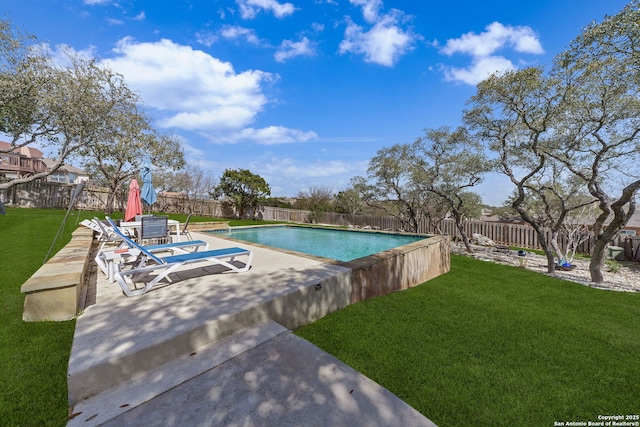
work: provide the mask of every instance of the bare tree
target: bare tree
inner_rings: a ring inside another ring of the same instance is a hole
[[[589,225],[593,223],[594,213],[594,206],[592,204],[573,211],[562,225],[560,232],[560,236],[565,244],[560,249],[561,262],[563,259],[570,264],[573,260],[579,246],[591,236],[591,231]]]
[[[204,200],[211,198],[211,194],[215,192],[216,180],[213,176],[195,164],[188,164],[185,168],[177,172],[174,176],[171,191],[179,192],[185,195],[185,204],[184,209],[188,212],[198,212],[200,209]]]
[[[99,142],[85,145],[79,152],[85,169],[102,183],[110,190],[106,205],[107,212],[113,212],[115,198],[125,184],[138,175],[144,156],[149,154],[155,167],[168,167],[176,169],[184,164],[182,145],[176,138],[166,135],[159,135],[150,129],[149,123],[145,116],[130,111],[127,118],[123,118],[123,123],[128,122],[129,128],[122,124],[119,130],[107,136],[109,142]]]
[[[296,197],[294,208],[311,211],[308,220],[309,222],[316,223],[320,221],[324,212],[332,212],[334,209],[334,201],[335,197],[331,188],[322,186],[311,186],[308,191],[300,191]]]

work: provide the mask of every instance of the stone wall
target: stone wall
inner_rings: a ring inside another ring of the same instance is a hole
[[[447,272],[450,270],[450,248],[448,236],[435,236],[397,248],[350,262],[344,265],[352,269],[352,289],[351,304],[361,301],[388,293],[413,287]]]
[[[72,233],[71,241],[33,274],[21,287],[21,292],[25,294],[25,302],[23,312],[23,321],[63,321],[73,319],[83,307],[81,303],[86,276],[88,262],[92,262],[90,256],[93,239],[93,230],[80,227]]]

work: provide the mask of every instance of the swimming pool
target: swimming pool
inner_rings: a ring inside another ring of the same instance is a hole
[[[400,234],[356,231],[294,226],[271,226],[267,227],[252,227],[212,231],[217,235],[240,240],[332,259],[347,262],[411,243],[427,238],[427,236],[417,236]]]

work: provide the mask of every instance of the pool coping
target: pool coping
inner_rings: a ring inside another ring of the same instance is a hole
[[[269,225],[248,226],[236,227],[241,229],[279,227],[291,227],[323,229],[352,232],[420,236],[425,237],[417,241],[349,261],[342,261],[277,247],[237,239],[220,235],[229,230],[201,231],[224,240],[242,244],[249,244],[271,250],[345,268],[351,270],[351,304],[392,292],[403,290],[421,284],[450,270],[450,249],[448,236],[419,234],[381,230],[346,229],[329,226],[319,226],[300,224],[267,224]],[[427,268],[422,268],[426,262]]]
[[[368,263],[369,258],[382,256],[386,253],[405,248],[436,236],[430,235],[382,230],[352,229],[339,228],[334,226],[311,225],[301,224],[266,224],[268,225],[245,226],[232,227],[232,229],[202,230],[198,231],[212,234],[219,238],[239,243],[250,244],[268,249],[282,252],[288,254],[307,258],[348,268],[355,267]],[[237,229],[264,228],[281,228],[279,227],[298,228],[323,229],[345,232],[383,234],[387,234],[401,236],[421,236],[425,238],[407,244],[369,255],[348,261],[342,261],[334,259],[278,247],[242,240],[219,235]]]

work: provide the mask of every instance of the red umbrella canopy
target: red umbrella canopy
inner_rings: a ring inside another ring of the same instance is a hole
[[[142,204],[140,194],[140,188],[138,183],[136,179],[132,179],[129,189],[129,193],[127,203],[125,214],[125,221],[130,221],[134,220],[136,216],[142,214]]]

